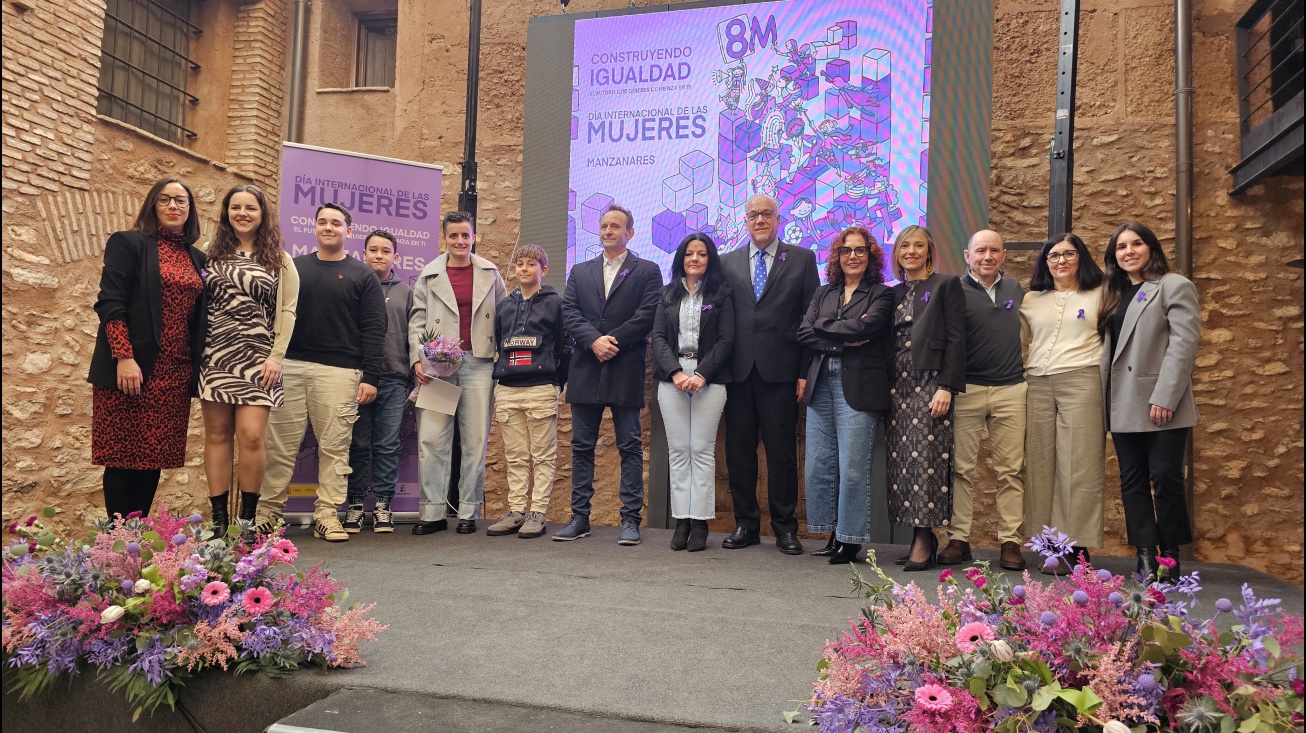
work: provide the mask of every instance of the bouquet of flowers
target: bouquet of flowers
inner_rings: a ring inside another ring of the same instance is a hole
[[[8,528],[17,538],[3,556],[3,653],[10,689],[25,698],[43,691],[54,679],[93,667],[113,691],[123,691],[136,716],[163,703],[175,708],[177,689],[185,679],[207,668],[231,669],[236,675],[254,670],[281,677],[308,663],[330,668],[361,665],[360,644],[386,628],[368,615],[373,606],[344,608],[348,592],[319,565],[300,573],[291,566],[299,552],[280,527],[251,545],[240,541],[236,531],[218,540],[200,515],[174,516],[162,509],[157,517],[140,517],[138,513],[101,522],[85,537],[63,539],[36,516]],[[47,506],[43,519],[52,519],[58,510]]]
[[[424,374],[431,377],[445,378],[453,374],[462,363],[466,353],[461,347],[461,339],[455,339],[436,334],[433,330],[426,330],[421,335],[421,340],[423,347],[421,358]]]
[[[1122,576],[1082,563],[1068,576],[1044,585],[1029,578],[1012,587],[983,563],[966,571],[964,584],[945,568],[934,604],[918,586],[893,583],[881,570],[869,559],[879,582],[856,577],[854,582],[873,603],[839,640],[826,645],[808,711],[821,731],[887,731],[921,733],[1042,732],[1143,733],[1171,731],[1260,733],[1303,729],[1302,657],[1288,650],[1303,643],[1303,618],[1282,611],[1279,599],[1260,599],[1244,584],[1240,606],[1223,597],[1215,602],[1216,616],[1199,622],[1190,615],[1200,586],[1197,572],[1173,580]],[[1074,543],[1065,535],[1047,527],[1028,545],[1052,561],[1069,554]],[[1232,628],[1220,632],[1216,619],[1232,613]]]

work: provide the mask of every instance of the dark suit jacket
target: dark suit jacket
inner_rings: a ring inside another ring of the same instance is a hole
[[[730,286],[723,284],[715,294],[704,298],[699,327],[697,372],[709,383],[722,384],[730,381],[729,362],[734,343],[735,319]],[[652,343],[654,362],[654,379],[658,381],[671,381],[673,375],[681,370],[678,355],[680,312],[680,303],[667,304],[664,297],[659,300],[652,335]]]
[[[936,272],[917,285],[911,336],[911,351],[913,366],[916,370],[935,370],[939,372],[938,384],[958,392],[964,392],[966,383],[966,347],[965,340],[966,312],[965,295],[958,277]],[[904,282],[894,287],[895,307],[906,295],[907,287]]]
[[[824,360],[831,355],[841,355],[843,370],[843,393],[849,406],[859,411],[890,409],[889,366],[891,359],[892,322],[895,297],[892,289],[885,285],[861,282],[846,307],[842,305],[843,286],[823,285],[816,291],[798,332],[799,341],[813,353],[802,403],[808,405]],[[847,342],[864,341],[868,343],[853,347],[843,346]]]
[[[660,267],[628,250],[626,258],[609,294],[605,300],[602,266],[604,255],[574,265],[567,280],[562,307],[564,324],[578,345],[571,358],[566,397],[568,403],[601,404],[640,408],[645,405],[645,372],[648,337],[652,327],[662,284]],[[620,350],[617,357],[601,363],[591,350],[591,345],[600,335],[611,335],[616,339]]]
[[[819,283],[815,255],[809,250],[778,242],[778,250],[760,298],[754,298],[749,246],[745,245],[721,256],[724,277],[732,289],[736,323],[736,342],[731,362],[732,381],[743,382],[755,367],[762,379],[769,382],[793,382],[805,375],[808,364],[797,334],[801,320]]]
[[[100,323],[87,381],[96,386],[117,388],[116,360],[112,356],[105,330],[105,323],[121,319],[127,326],[135,360],[141,368],[144,381],[149,380],[161,347],[162,317],[163,304],[157,239],[132,231],[111,234],[105,248],[99,295],[94,308],[99,316]],[[206,290],[202,290],[189,319],[192,362],[192,394],[197,386],[206,328],[207,300]],[[206,256],[196,246],[190,246],[189,253],[197,274],[205,268]]]

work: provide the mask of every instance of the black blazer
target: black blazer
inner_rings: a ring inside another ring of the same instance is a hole
[[[704,298],[699,328],[697,372],[709,383],[720,384],[730,382],[729,360],[734,346],[735,319],[730,286],[723,283],[715,294]],[[681,371],[678,354],[680,303],[668,304],[659,298],[652,334],[654,377],[655,381],[671,381],[674,374]]]
[[[763,380],[770,382],[794,382],[806,373],[807,363],[804,350],[798,342],[797,330],[819,282],[815,256],[810,250],[778,242],[778,250],[760,298],[754,296],[749,245],[744,245],[721,256],[724,277],[732,289],[736,324],[736,342],[731,361],[732,379],[736,382],[744,382],[755,367]]]
[[[112,356],[105,330],[108,321],[123,320],[127,326],[135,360],[141,368],[144,382],[149,380],[161,347],[162,315],[162,291],[157,238],[132,231],[112,233],[106,245],[98,298],[94,307],[100,322],[88,377],[90,384],[117,389],[117,362]],[[191,392],[196,393],[207,323],[206,289],[202,289],[189,319],[191,357],[193,362]],[[197,274],[205,270],[206,254],[191,245],[189,253]]]
[[[562,304],[563,322],[578,345],[571,358],[565,402],[640,407],[645,406],[646,351],[662,284],[660,268],[653,262],[639,258],[633,251],[629,251],[607,297],[603,297],[603,255],[574,265],[568,278]],[[591,350],[592,343],[601,335],[612,335],[617,341],[620,350],[617,357],[601,363]]]
[[[850,407],[862,411],[890,409],[889,366],[891,362],[892,322],[895,297],[892,289],[882,284],[871,284],[864,281],[856,289],[847,306],[842,306],[843,286],[822,285],[814,296],[798,332],[799,341],[812,352],[802,403],[809,404],[822,364],[828,355],[842,355],[844,397]],[[860,346],[846,347],[845,342],[868,341]]]
[[[911,332],[911,353],[914,370],[937,370],[939,386],[948,388],[955,392],[964,392],[966,383],[966,347],[965,340],[966,312],[965,295],[958,277],[936,272],[916,285],[913,321]],[[906,282],[894,286],[895,308],[907,294]]]

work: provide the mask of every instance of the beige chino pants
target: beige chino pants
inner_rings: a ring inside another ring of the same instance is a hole
[[[1027,534],[1038,534],[1046,524],[1070,536],[1076,545],[1092,548],[1102,547],[1104,542],[1105,449],[1104,407],[1099,368],[1092,366],[1054,375],[1028,377],[1028,427],[1026,445],[1026,464],[1025,520]]]
[[[974,504],[974,483],[981,440],[986,428],[990,439],[992,462],[996,475],[996,507],[999,518],[998,538],[1000,542],[1023,542],[1021,526],[1024,515],[1024,485],[1022,470],[1025,458],[1026,424],[1026,383],[1004,386],[986,386],[967,384],[965,392],[955,395],[954,414],[954,483],[953,510],[949,535],[951,539],[969,542]]]
[[[509,511],[521,512],[532,511],[546,513],[551,496],[555,475],[559,389],[553,385],[541,385],[529,387],[513,387],[497,385],[494,392],[495,419],[499,424],[505,452]]]

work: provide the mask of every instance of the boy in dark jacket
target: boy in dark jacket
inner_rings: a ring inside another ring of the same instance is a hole
[[[517,533],[519,538],[537,538],[545,533],[545,516],[553,486],[556,454],[558,402],[561,387],[566,383],[571,341],[562,321],[562,297],[554,288],[540,285],[548,269],[548,257],[541,247],[527,244],[519,249],[513,270],[519,286],[496,306],[495,335],[498,350],[494,373],[497,383],[494,394],[495,416],[500,425],[507,466],[509,512],[486,530],[491,537]]]

